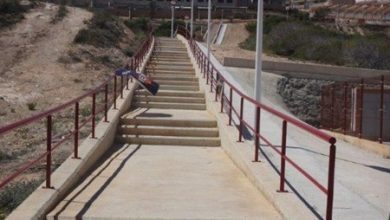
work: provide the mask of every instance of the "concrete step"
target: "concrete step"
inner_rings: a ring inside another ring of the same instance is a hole
[[[193,86],[197,86],[199,85],[197,81],[184,81],[172,80],[168,80],[162,79],[164,80],[154,80],[161,85],[175,85],[179,86],[181,85],[185,86],[183,85]]]
[[[171,56],[167,57],[169,56],[158,56],[156,52],[156,56],[154,53],[153,56],[149,59],[152,60],[162,60],[175,61],[179,61],[184,62],[182,61],[190,62],[190,58],[186,56],[177,57]]]
[[[194,70],[192,66],[188,65],[159,65],[161,64],[156,65],[148,64],[147,67],[148,68],[156,70],[171,71],[179,71],[190,72],[194,72]]]
[[[153,79],[157,81],[160,80],[168,80],[181,81],[198,82],[198,78],[194,76],[181,76],[169,74],[160,74],[152,76]]]
[[[154,66],[149,65],[146,67],[150,68],[148,67],[154,67],[154,69],[161,70],[168,70],[185,71],[192,71],[193,73],[194,69],[192,65],[181,66],[183,65],[152,65]]]
[[[148,126],[140,125],[142,126],[130,125],[121,125],[120,128],[120,133],[130,135],[130,134],[137,135],[146,135],[169,136],[177,136],[200,137],[218,137],[219,133],[217,128],[211,128],[189,127],[180,127],[158,126]]]
[[[156,96],[158,97],[161,96],[178,97],[195,97],[204,98],[204,94],[198,91],[194,92],[195,91],[166,91],[168,90],[162,91],[160,90],[157,94]],[[137,90],[135,91],[135,95],[148,95],[150,94],[146,91],[142,89],[143,90]]]
[[[166,136],[161,136],[139,135],[118,135],[117,137],[117,141],[121,143],[144,144],[149,144],[170,145],[193,146],[218,147],[220,146],[220,139],[216,137],[188,137]]]
[[[205,103],[205,99],[204,98],[200,98],[182,97],[162,96],[152,96],[136,95],[135,97],[135,101],[148,102],[161,102],[180,103],[199,103],[203,104]]]
[[[182,71],[159,71],[151,69],[147,69],[146,71],[145,69],[145,73],[152,77],[154,79],[156,77],[161,76],[165,76],[167,75],[181,77],[196,78],[196,77],[195,73]]]
[[[172,66],[189,67],[193,67],[191,63],[189,62],[167,62],[155,61],[151,61],[147,63],[149,64],[147,65],[160,66]]]
[[[177,91],[175,90],[182,91],[199,91],[199,87],[198,85],[194,86],[185,86],[169,85],[160,85],[159,89],[162,90],[173,90]]]
[[[187,51],[187,48],[183,46],[181,47],[176,46],[178,45],[174,45],[170,46],[157,46],[153,49],[156,51]]]
[[[142,115],[136,117],[138,118],[126,117],[127,116],[121,117],[120,124],[133,125],[155,126],[183,127],[191,127],[214,128],[217,126],[217,122],[214,120],[199,119],[195,120],[195,119],[191,120],[187,119],[174,119],[167,117],[148,117],[146,116],[144,118]]]
[[[132,106],[136,107],[145,108],[152,108],[169,109],[173,109],[192,110],[206,110],[206,106],[207,105],[198,103],[199,104],[187,103],[179,103],[159,102],[143,102],[135,101]]]
[[[188,54],[186,50],[156,50],[153,52],[153,56],[167,56],[165,57],[173,56],[173,57],[177,56],[181,56],[188,57]]]

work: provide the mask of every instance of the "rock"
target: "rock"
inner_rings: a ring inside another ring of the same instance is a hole
[[[281,78],[277,83],[277,89],[278,93],[282,96],[283,100],[286,104],[290,111],[302,120],[314,126],[319,126],[320,120],[320,109],[321,93],[321,89],[323,85],[327,85],[333,83],[330,81],[307,79],[287,78]]]

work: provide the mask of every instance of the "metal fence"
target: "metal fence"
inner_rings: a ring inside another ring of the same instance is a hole
[[[356,81],[344,82],[339,82],[322,87],[321,104],[321,128],[326,129],[345,134],[376,141],[381,143],[390,141],[390,77],[382,76],[378,77],[362,79]]]

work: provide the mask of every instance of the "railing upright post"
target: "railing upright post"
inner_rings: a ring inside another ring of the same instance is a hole
[[[79,131],[79,102],[76,102],[75,105],[75,110],[74,121],[75,119],[74,127],[75,131],[74,136],[74,158],[77,159],[78,157],[78,147]]]
[[[364,102],[363,104],[364,98],[364,79],[361,79],[360,88],[360,101],[359,99],[360,103],[359,112],[360,112],[359,117],[360,121],[359,128],[359,132],[358,137],[361,138],[362,138],[363,121],[363,112]]]
[[[108,122],[108,84],[109,83],[105,84],[105,90],[104,105],[104,122]]]
[[[211,67],[210,83],[210,92],[213,92],[213,84],[215,80],[214,79],[214,66]]]
[[[336,147],[334,141],[331,143],[329,157],[328,179],[327,199],[326,216],[326,220],[332,220],[333,203],[334,191],[334,181],[335,171],[336,151]]]
[[[243,124],[243,113],[244,103],[244,99],[245,98],[241,97],[240,104],[240,117],[239,132],[239,140],[237,141],[242,142]]]
[[[286,148],[287,128],[287,121],[285,120],[283,120],[282,131],[281,152],[281,166],[280,181],[280,185],[279,192],[286,192],[285,187],[285,166]]]
[[[347,131],[347,99],[348,89],[348,85],[346,81],[344,84],[344,114],[343,131],[344,135],[346,135]]]
[[[333,84],[331,87],[331,130],[334,130],[335,128],[334,120],[335,116],[335,107],[334,102],[335,104],[334,100],[335,102],[335,88]]]
[[[223,113],[224,101],[224,89],[222,86],[221,91],[221,98],[220,96],[221,102],[221,107],[220,112]]]
[[[51,174],[52,152],[52,117],[53,116],[49,115],[47,117],[47,137],[46,142],[47,147],[46,164],[46,184],[45,188],[51,188]]]
[[[113,95],[113,99],[114,109],[118,109],[116,107],[116,102],[117,96],[116,98],[117,94],[116,95],[117,91],[117,78],[115,74],[114,77],[114,82]]]
[[[381,87],[380,104],[380,110],[379,108],[380,114],[380,119],[379,125],[380,123],[379,136],[379,143],[383,144],[383,133],[384,111],[384,75],[382,75],[381,78]]]
[[[254,161],[252,162],[258,162],[259,160],[259,156],[260,142],[260,108],[258,105],[256,108],[256,115],[255,135],[255,144]]]
[[[209,79],[210,69],[210,63],[208,59],[207,61],[206,64],[207,62],[206,73],[206,85],[210,84],[209,83]]]
[[[92,138],[95,138],[95,126],[96,110],[96,93],[93,93],[92,98]]]
[[[132,57],[131,60],[131,70],[134,70],[134,57]],[[133,77],[130,77],[130,81],[133,82]]]
[[[123,100],[123,75],[121,75],[120,78],[120,96]]]
[[[232,123],[232,103],[233,95],[232,97],[233,91],[232,87],[230,87],[230,92],[229,97],[230,95],[229,104],[229,125],[233,124]]]

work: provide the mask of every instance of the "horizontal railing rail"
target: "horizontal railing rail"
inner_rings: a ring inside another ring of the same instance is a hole
[[[285,192],[285,181],[286,183],[285,171],[286,161],[291,165],[321,191],[327,195],[326,218],[328,220],[332,219],[333,203],[335,166],[336,154],[336,139],[333,137],[301,121],[261,103],[246,95],[224,77],[217,68],[215,68],[214,64],[208,60],[207,56],[201,49],[198,44],[190,35],[188,31],[183,27],[179,27],[177,32],[187,39],[191,50],[197,63],[201,73],[206,80],[206,85],[210,85],[210,92],[215,92],[215,101],[220,101],[221,105],[221,114],[226,108],[228,116],[228,124],[232,126],[232,115],[234,114],[238,119],[238,142],[242,141],[244,126],[253,132],[255,140],[254,162],[259,161],[260,139],[264,142],[280,155],[280,183],[278,192]],[[293,125],[305,131],[308,135],[312,135],[330,144],[329,151],[328,178],[327,187],[322,184],[315,178],[311,175],[294,160],[287,156],[286,150],[287,134],[287,124]],[[260,115],[261,109],[282,120],[281,142],[280,145],[281,149],[279,149],[260,132],[260,123],[261,119]],[[254,127],[247,121],[243,118],[245,102],[253,105],[256,110]],[[233,101],[234,94],[238,96],[240,101],[240,109],[234,108]],[[225,89],[230,92],[225,95]]]
[[[22,127],[33,124],[41,120],[46,119],[46,151],[37,156],[33,159],[22,164],[17,169],[0,181],[0,190],[28,169],[35,165],[46,157],[46,176],[45,174],[46,181],[45,188],[52,188],[51,180],[52,168],[52,152],[62,144],[74,137],[73,150],[73,159],[79,159],[78,151],[79,143],[79,137],[80,129],[91,123],[91,137],[96,139],[95,129],[96,125],[96,121],[98,114],[104,113],[102,117],[104,118],[103,122],[109,122],[107,117],[109,108],[113,104],[113,109],[117,109],[117,97],[123,98],[123,89],[129,89],[129,76],[117,76],[114,74],[109,77],[101,84],[78,97],[55,107],[32,116],[0,127],[0,136],[3,136],[10,132]],[[65,134],[61,135],[64,137],[59,141],[53,143],[53,115],[74,106],[74,129]],[[151,31],[147,36],[147,37],[130,60],[126,67],[135,70],[140,70],[141,65],[146,57],[147,53],[152,46],[153,38]],[[92,99],[90,114],[83,122],[80,122],[80,102],[89,97],[93,98]],[[101,103],[97,103],[97,96],[102,93],[104,93]],[[118,77],[120,81],[118,87]]]

